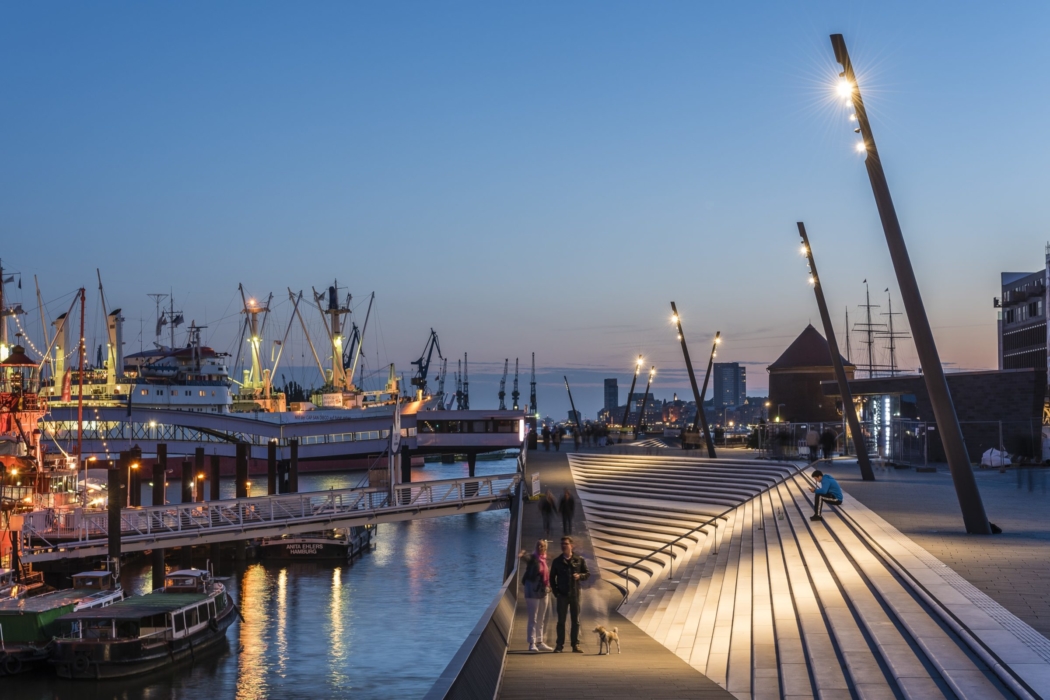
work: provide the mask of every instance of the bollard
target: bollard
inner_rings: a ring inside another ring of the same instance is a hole
[[[278,493],[277,464],[277,444],[275,440],[271,440],[267,446],[267,495],[274,495]]]
[[[162,443],[157,445],[157,455],[152,472],[152,506],[164,505],[166,500],[165,495],[167,460],[167,445]],[[152,589],[155,590],[163,587],[165,574],[165,552],[163,548],[154,548],[152,552]]]
[[[290,454],[289,475],[289,493],[299,493],[298,476],[298,452],[299,442],[298,438],[294,438],[289,441]]]

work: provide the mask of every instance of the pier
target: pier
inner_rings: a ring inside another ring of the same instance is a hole
[[[482,478],[446,480],[397,485],[392,498],[389,488],[371,487],[121,509],[120,514],[121,552],[133,552],[156,548],[185,547],[291,534],[330,528],[340,528],[507,508],[510,496],[520,481],[519,474],[513,473]],[[107,511],[74,511],[57,520],[46,511],[36,511],[24,517],[22,529],[22,560],[26,562],[51,561],[67,557],[106,556],[109,528]]]

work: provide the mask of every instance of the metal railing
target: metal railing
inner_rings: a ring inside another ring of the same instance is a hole
[[[501,684],[518,598],[518,553],[520,549],[525,476],[527,464],[527,435],[518,458],[518,474],[520,478],[512,503],[510,530],[508,536],[504,581],[498,593],[436,682],[425,696],[423,700],[489,700],[497,696]]]
[[[724,520],[728,514],[740,507],[739,503],[709,518],[700,524],[665,544],[658,549],[617,570],[616,574],[622,573],[624,577],[624,593],[621,605],[628,602],[630,590],[630,570],[638,567],[644,562],[649,561],[665,550],[676,545],[683,540],[710,526],[720,520]],[[807,464],[800,466],[790,464],[783,465],[789,471],[770,484],[765,486],[751,498],[763,493],[800,473],[811,465]],[[673,580],[673,566],[675,555],[672,549],[668,555],[668,580]],[[655,571],[650,580],[656,577]]]
[[[411,509],[416,512],[438,506],[510,498],[521,478],[518,473],[414,483],[395,486],[393,500],[387,488],[369,487],[177,504],[121,509],[121,534],[124,541],[162,541],[164,537],[191,534],[201,535],[231,531],[250,536],[252,529],[284,524],[323,522],[386,511]],[[38,511],[26,515],[22,530],[23,552],[27,554],[59,547],[67,550],[104,544],[108,535],[108,513],[103,510],[75,510],[70,517],[55,517],[56,512]]]

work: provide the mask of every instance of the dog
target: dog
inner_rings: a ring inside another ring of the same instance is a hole
[[[618,627],[613,627],[611,631],[602,626],[598,626],[592,631],[598,636],[599,646],[599,655],[602,655],[602,649],[604,648],[607,654],[611,654],[611,644],[614,640],[617,645],[617,654],[621,653],[620,646],[620,642],[618,634]]]

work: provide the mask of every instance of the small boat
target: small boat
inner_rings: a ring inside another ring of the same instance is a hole
[[[42,576],[39,572],[31,573],[21,573],[14,569],[0,569],[0,601],[23,598],[36,592],[43,592],[44,581]]]
[[[373,526],[356,526],[353,527],[264,538],[259,545],[259,554],[263,559],[282,561],[321,561],[344,562],[368,548],[371,543]]]
[[[56,620],[65,614],[79,610],[105,607],[120,601],[124,598],[124,592],[110,571],[92,571],[73,575],[73,588],[44,594],[29,598],[7,600],[0,604],[0,676],[18,674],[43,664],[49,656],[51,641],[58,628]]]
[[[143,596],[130,597],[107,607],[72,612],[58,618],[59,632],[54,641],[50,661],[60,678],[101,679],[128,677],[171,666],[181,661],[194,659],[224,640],[226,631],[234,619],[236,607],[223,584],[215,581],[203,570],[189,569],[167,573],[164,587]]]

